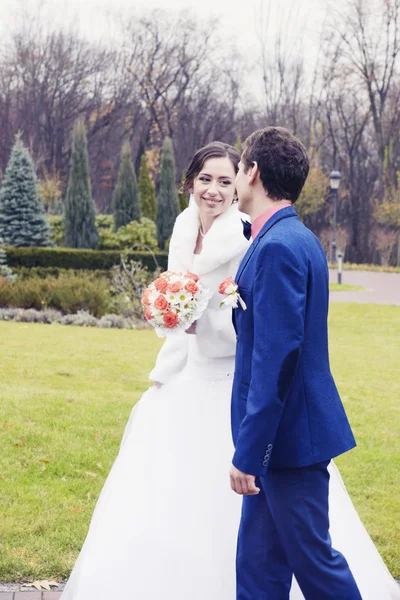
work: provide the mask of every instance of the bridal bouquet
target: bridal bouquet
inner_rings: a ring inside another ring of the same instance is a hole
[[[157,279],[146,288],[141,301],[144,309],[144,315],[147,320],[154,328],[159,337],[164,337],[178,331],[183,331],[189,328],[193,322],[199,319],[206,308],[213,293],[201,284],[197,275],[189,272],[185,274],[166,271],[160,275]]]

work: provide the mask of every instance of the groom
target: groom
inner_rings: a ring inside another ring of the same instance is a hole
[[[309,161],[303,145],[286,130],[278,127],[268,127],[254,133],[245,141],[236,182],[240,210],[250,215],[253,224],[245,226],[245,234],[251,235],[253,242],[242,262],[236,277],[240,294],[248,309],[238,307],[233,313],[238,342],[232,397],[232,427],[235,449],[230,478],[233,490],[244,496],[237,554],[237,600],[288,600],[294,573],[306,600],[362,600],[345,558],[331,546],[328,515],[329,463],[332,458],[354,447],[355,443],[347,418],[330,371],[327,328],[328,304],[328,267],[322,247],[315,236],[300,222],[292,205],[298,198],[308,175]]]

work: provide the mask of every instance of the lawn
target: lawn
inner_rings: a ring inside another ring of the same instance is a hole
[[[17,581],[29,579],[64,579],[68,576],[85,536],[94,505],[107,473],[116,455],[124,427],[132,407],[147,386],[147,373],[151,368],[160,343],[152,331],[111,330],[1,322],[0,327],[2,350],[0,444],[2,463],[0,492],[2,553],[0,564],[0,581]],[[358,441],[357,449],[339,458],[337,462],[356,507],[393,575],[400,576],[400,425],[398,359],[400,352],[400,309],[396,307],[349,304],[332,304],[330,329],[332,366]]]
[[[345,292],[350,292],[365,291],[365,288],[358,286],[347,284],[330,283],[329,286],[329,290],[332,292],[342,291]]]

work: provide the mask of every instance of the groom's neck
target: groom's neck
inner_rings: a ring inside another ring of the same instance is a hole
[[[255,198],[249,211],[249,215],[251,219],[251,222],[253,222],[260,216],[264,213],[272,208],[278,208],[287,203],[287,200],[272,200],[269,196],[263,195]]]

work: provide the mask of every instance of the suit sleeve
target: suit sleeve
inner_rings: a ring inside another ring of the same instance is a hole
[[[283,244],[275,242],[265,245],[258,253],[254,286],[254,344],[251,359],[251,377],[246,406],[246,414],[240,426],[233,460],[233,464],[241,471],[256,475],[265,475],[286,400],[294,378],[304,337],[304,321],[307,281],[306,268],[302,268],[292,250]]]

